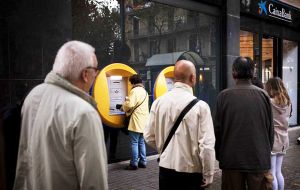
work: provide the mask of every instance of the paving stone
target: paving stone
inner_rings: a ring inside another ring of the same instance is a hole
[[[108,175],[109,177],[108,181],[110,190],[158,190],[158,164],[156,160],[157,156],[151,156],[147,158],[149,159],[148,164],[146,169],[139,169],[134,171],[130,171],[124,170],[124,167],[128,165],[129,162],[127,161],[111,164],[109,164],[109,171]],[[291,145],[285,156],[283,161],[282,172],[284,176],[285,180],[285,190],[300,190],[300,145],[292,144]],[[214,179],[214,183],[207,190],[220,190],[221,184],[221,170],[217,168],[218,164],[216,161],[216,168]]]

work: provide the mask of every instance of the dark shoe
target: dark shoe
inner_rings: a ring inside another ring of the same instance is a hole
[[[139,163],[138,162],[138,167],[141,168],[146,168],[146,165]]]
[[[134,166],[130,164],[131,165],[126,166],[125,169],[126,170],[137,170],[139,168],[136,166]]]

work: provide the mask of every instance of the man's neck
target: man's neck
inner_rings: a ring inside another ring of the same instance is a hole
[[[86,92],[87,92],[89,91],[86,91],[85,86],[85,85],[82,81],[78,80],[74,81],[70,81],[70,83],[71,83],[78,88]]]
[[[236,85],[245,84],[251,84],[251,79],[235,79]]]

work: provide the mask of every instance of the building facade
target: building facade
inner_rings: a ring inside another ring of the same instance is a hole
[[[82,40],[95,46],[100,69],[111,63],[120,62],[127,64],[135,69],[142,77],[148,93],[152,94],[154,83],[159,72],[166,67],[175,63],[180,56],[187,52],[191,52],[199,56],[194,60],[197,70],[197,84],[195,88],[195,95],[209,104],[213,114],[215,110],[214,106],[218,92],[234,84],[231,74],[231,67],[234,59],[241,55],[251,57],[256,63],[256,76],[265,82],[271,77],[280,76],[287,87],[293,103],[293,114],[290,122],[291,126],[299,124],[299,94],[298,90],[299,81],[300,10],[297,2],[266,0],[148,0],[90,1],[72,0],[50,1],[42,0],[37,2],[32,0],[12,1],[5,0],[1,2],[0,33],[0,81],[2,92],[0,96],[0,108],[15,104],[23,98],[31,88],[40,83],[51,69],[57,50],[65,42],[72,39]],[[117,141],[117,158],[124,159],[129,157],[129,147],[128,138],[121,134],[115,134]],[[159,62],[152,61],[159,56]],[[149,149],[148,153],[155,152]]]

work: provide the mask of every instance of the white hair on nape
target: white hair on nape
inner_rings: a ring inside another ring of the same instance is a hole
[[[57,74],[58,74],[62,77],[70,81],[77,80],[80,78],[81,73],[84,68],[91,66],[95,67],[97,65],[93,65],[93,57],[95,50],[93,47],[86,43],[78,41],[70,41],[66,43],[59,49],[59,50],[56,56],[53,67],[53,71]]]

